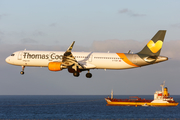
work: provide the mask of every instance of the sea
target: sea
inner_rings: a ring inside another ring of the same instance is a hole
[[[139,107],[131,106],[107,106],[107,102],[103,99],[109,95],[19,95],[21,96],[15,95],[1,95],[0,98],[0,119],[57,119],[112,119],[136,120],[134,119],[140,120],[142,119],[147,120],[149,119],[154,120],[158,119],[159,120],[172,120],[170,119],[176,120],[180,119],[180,105],[179,105],[175,107],[149,107],[137,106]],[[138,95],[138,97],[139,97],[147,99],[153,99],[153,95]],[[130,95],[114,95],[115,98],[123,98],[121,99],[129,98]],[[171,95],[174,99],[176,102],[180,102],[180,95]]]

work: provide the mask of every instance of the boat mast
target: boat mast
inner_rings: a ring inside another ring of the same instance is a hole
[[[162,96],[164,96],[164,91],[165,81],[162,82],[164,83],[160,85],[162,88]]]
[[[111,99],[113,99],[113,88],[111,91]]]

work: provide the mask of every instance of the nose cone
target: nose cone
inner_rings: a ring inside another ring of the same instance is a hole
[[[10,57],[7,57],[5,60],[6,62],[10,64]]]

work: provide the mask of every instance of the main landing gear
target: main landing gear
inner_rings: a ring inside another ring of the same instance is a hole
[[[89,78],[93,77],[92,76],[92,75],[88,70],[88,73],[86,73],[86,77]]]
[[[80,75],[78,71],[76,71],[72,74],[76,77],[80,77],[78,76]]]
[[[24,75],[24,70],[25,66],[22,66],[22,71],[19,73],[22,75]]]
[[[74,77],[79,77],[80,73],[77,71],[76,71],[73,73]],[[92,76],[92,75],[88,70],[88,73],[86,73],[86,77],[89,78],[93,77]]]

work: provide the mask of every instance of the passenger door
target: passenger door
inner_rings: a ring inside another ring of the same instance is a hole
[[[19,52],[18,55],[18,60],[22,60],[22,58],[23,52]]]

